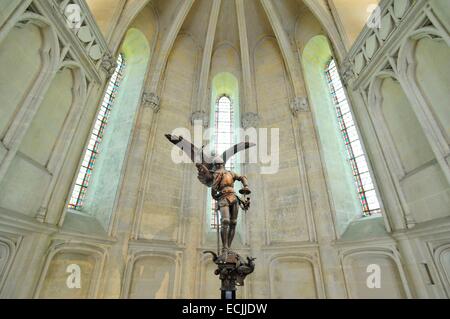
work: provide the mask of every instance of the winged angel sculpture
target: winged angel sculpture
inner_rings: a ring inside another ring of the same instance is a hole
[[[220,232],[222,244],[222,253],[228,253],[235,235],[239,208],[240,207],[246,212],[250,206],[250,198],[247,197],[251,192],[248,185],[248,181],[246,177],[225,169],[226,162],[232,157],[239,152],[255,146],[255,144],[246,142],[239,143],[227,150],[220,156],[212,156],[205,153],[203,147],[199,148],[194,145],[182,137],[166,134],[167,139],[186,153],[197,167],[199,181],[204,185],[211,188],[211,196],[216,202],[216,211],[219,210],[221,218],[221,228]],[[234,190],[234,185],[235,181],[240,181],[244,187],[238,192],[245,196],[242,198],[238,197]]]

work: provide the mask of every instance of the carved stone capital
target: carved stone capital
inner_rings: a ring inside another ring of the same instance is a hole
[[[144,92],[142,96],[142,103],[144,106],[145,107],[151,108],[155,113],[158,113],[160,109],[160,98],[154,93],[152,93]]]
[[[306,97],[295,97],[291,102],[290,106],[293,116],[298,116],[296,115],[300,112],[309,112],[309,105],[308,98]]]
[[[47,212],[48,208],[43,206],[41,206],[37,213],[36,218],[39,222],[44,223],[47,215]]]
[[[101,64],[101,68],[105,71],[108,76],[111,77],[114,73],[117,67],[117,61],[108,53],[103,56]]]
[[[191,122],[193,126],[195,123],[196,122],[201,121],[204,128],[207,128],[209,123],[209,119],[208,116],[206,112],[201,110],[202,111],[197,111],[192,113],[191,118]]]
[[[257,113],[250,112],[246,112],[248,113],[243,114],[242,119],[242,128],[246,129],[251,128],[255,128],[259,126],[259,117]]]
[[[414,218],[409,214],[405,214],[405,219],[407,228],[410,229],[414,228],[417,224]]]
[[[342,74],[342,81],[343,81],[345,85],[347,85],[351,79],[355,76],[355,74],[353,70],[353,65],[349,62],[348,61],[343,63]]]

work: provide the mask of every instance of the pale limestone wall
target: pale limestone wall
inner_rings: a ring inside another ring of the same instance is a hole
[[[75,162],[77,168],[81,150],[86,140],[86,132],[79,133],[80,145],[71,145],[81,115],[87,116],[90,128],[93,115],[91,111],[96,111],[100,90],[106,77],[100,67],[101,62],[94,50],[88,51],[80,38],[71,38],[71,30],[66,28],[59,12],[49,10],[47,2],[24,1],[20,4],[0,30],[3,72],[1,81],[2,113],[0,173],[1,177],[1,221],[2,265],[0,279],[2,297],[33,297],[44,283],[40,278],[43,273],[47,252],[51,243],[49,233],[60,221],[74,175],[74,169],[67,175],[62,166]],[[105,41],[94,37],[99,50],[106,50]],[[75,151],[75,156],[66,161],[68,151]],[[56,291],[47,285],[47,291]],[[84,23],[90,21],[87,14]],[[95,29],[95,25],[86,27]]]
[[[21,28],[15,27],[2,42],[1,46],[0,55],[1,66],[4,71],[1,75],[0,86],[0,93],[4,98],[1,108],[2,116],[0,120],[0,131],[3,138],[12,118],[23,98],[23,92],[25,87],[28,91],[36,80],[43,63],[39,51],[43,44],[43,37],[38,26],[30,24]],[[16,64],[17,61],[21,61],[21,63]]]
[[[18,1],[14,0],[5,0],[1,2],[0,7],[0,25],[2,25],[10,16],[13,12],[15,8],[19,5]]]
[[[153,156],[147,181],[146,192],[143,196],[143,204],[139,230],[139,237],[141,238],[175,242],[180,239],[179,235],[181,209],[183,193],[183,177],[184,165],[173,165],[170,161],[171,148],[167,146],[167,141],[163,134],[171,132],[178,127],[189,127],[189,120],[191,112],[190,107],[194,88],[197,60],[197,49],[191,37],[182,35],[176,39],[172,53],[169,58],[165,76],[164,88],[161,97],[161,110],[158,116],[158,122],[154,138]]]
[[[169,258],[163,256],[159,257],[157,256],[151,257],[153,256],[146,257],[144,256],[134,262],[130,286],[127,298],[146,299],[150,298],[161,299],[166,299],[174,296],[175,268],[174,262]]]
[[[25,135],[19,150],[24,155],[34,160],[45,167],[58,137],[62,132],[62,128],[67,118],[68,112],[74,99],[74,73],[69,69],[60,69],[57,73],[45,96],[41,106],[36,114],[32,123]]]
[[[416,42],[415,56],[414,57],[417,62],[416,77],[418,85],[425,99],[429,102],[431,110],[447,139],[450,139],[450,115],[445,103],[450,97],[450,93],[446,85],[450,80],[450,73],[441,71],[450,69],[450,62],[447,57],[450,56],[450,48],[443,40],[423,38]]]
[[[413,218],[418,222],[435,219],[436,218],[448,216],[449,212],[449,185],[440,167],[435,161],[435,156],[413,111],[405,94],[397,81],[391,78],[387,78],[383,80],[380,88],[381,92],[382,102],[380,107],[382,115],[387,127],[389,134],[393,141],[394,147],[398,154],[402,166],[407,175],[402,181],[402,187],[404,190],[406,200],[410,208],[410,212]]]
[[[218,298],[218,280],[213,274],[213,265],[201,251],[215,248],[215,241],[208,235],[205,188],[197,182],[193,165],[174,165],[170,158],[171,147],[162,135],[178,127],[191,128],[191,113],[197,109],[200,73],[205,63],[211,72],[207,80],[219,72],[232,72],[241,83],[246,76],[244,65],[245,47],[238,48],[240,54],[215,54],[211,62],[202,61],[202,46],[186,33],[178,34],[189,8],[187,0],[180,3],[171,0],[160,4],[158,22],[137,18],[132,26],[146,31],[147,39],[156,39],[144,91],[160,97],[160,103],[144,100],[137,107],[131,141],[119,145],[128,149],[119,190],[114,199],[116,205],[106,232],[89,217],[66,212],[65,206],[107,78],[99,63],[83,52],[83,45],[69,37],[57,14],[47,17],[55,36],[81,49],[66,56],[80,67],[64,70],[63,76],[73,71],[73,80],[58,80],[60,50],[51,49],[50,59],[42,58],[45,73],[35,66],[39,44],[54,48],[56,43],[48,40],[48,27],[38,31],[29,25],[20,30],[29,30],[23,37],[34,37],[35,41],[8,41],[8,34],[19,30],[0,28],[0,64],[13,60],[18,44],[35,46],[24,58],[27,68],[19,67],[9,72],[22,82],[32,75],[44,74],[33,88],[22,87],[22,91],[0,91],[12,103],[1,105],[11,116],[1,134],[0,155],[0,183],[11,183],[0,190],[0,297],[5,298]],[[346,80],[356,118],[361,130],[383,205],[383,217],[352,222],[342,236],[336,232],[336,212],[330,202],[317,122],[311,111],[315,104],[300,112],[291,112],[291,103],[298,89],[292,82],[292,62],[301,71],[301,56],[287,63],[286,43],[279,45],[282,34],[271,9],[287,13],[291,7],[266,6],[263,11],[256,2],[244,6],[256,6],[256,12],[246,12],[246,18],[270,14],[264,29],[251,29],[252,21],[243,21],[249,28],[251,79],[255,92],[255,109],[260,119],[258,127],[280,127],[280,172],[272,176],[260,176],[259,165],[244,165],[243,170],[250,178],[254,206],[242,222],[242,239],[235,242],[240,254],[257,256],[257,268],[238,292],[239,298],[446,298],[450,297],[448,182],[448,123],[441,100],[447,97],[444,68],[430,62],[430,46],[436,53],[436,61],[446,64],[449,44],[444,40],[432,44],[421,39],[416,50],[418,91],[412,89],[415,74],[401,62],[390,70],[399,73],[399,84],[390,79],[380,83],[381,93],[367,97],[370,82],[378,76],[376,68],[369,74],[361,69],[349,75],[343,65],[358,68],[354,57],[368,46],[358,41],[340,68]],[[31,142],[28,132],[40,128],[49,111],[45,101],[46,93],[58,89],[55,99],[70,100],[65,93],[77,88],[76,82],[81,84],[69,103],[48,115],[51,119],[42,148]],[[313,36],[324,33],[317,23],[308,18],[302,30],[302,20],[297,21],[298,37],[288,31],[300,51]],[[82,289],[70,291],[65,284],[69,264],[78,264],[82,271]],[[381,290],[369,290],[366,285],[367,267],[372,264],[381,266]],[[396,138],[413,139],[414,143],[400,141],[398,147],[391,147],[382,126],[397,130]],[[399,29],[414,31],[424,12],[418,9]],[[389,113],[389,121],[381,121],[371,110],[377,106]],[[414,172],[403,175],[396,165],[403,162]],[[395,52],[401,43],[388,41],[385,48]],[[426,84],[436,77],[443,81],[431,88]],[[384,65],[385,53],[370,62]],[[66,132],[56,143],[54,137],[57,130]],[[240,83],[241,100],[249,86]],[[435,1],[436,9],[447,5],[441,1]],[[31,103],[27,101],[29,94],[38,97]],[[448,27],[435,32],[448,35]],[[276,28],[277,39],[271,35],[271,28]],[[420,149],[411,151],[407,145],[414,145]],[[85,89],[79,77],[87,79]],[[22,152],[33,156],[24,160]],[[41,10],[46,17],[53,11]]]
[[[270,265],[270,287],[271,285],[270,297],[277,299],[316,299],[319,295],[317,291],[314,269],[313,264],[307,259],[295,256],[287,256],[285,257],[280,257],[272,261]]]
[[[62,128],[67,119],[68,112],[74,99],[72,95],[73,83],[73,75],[70,69],[66,69],[56,74],[54,81],[48,90],[45,96],[41,106],[23,139],[15,158],[8,172],[2,182],[2,187],[7,195],[17,189],[23,195],[19,197],[7,196],[3,201],[3,207],[13,210],[17,210],[25,214],[38,211],[49,183],[50,183],[50,169],[49,164],[50,156],[54,153],[57,140],[63,133]],[[60,107],[55,110],[54,108],[55,104]],[[51,118],[50,125],[47,121]],[[26,206],[31,204],[35,206],[28,206]]]
[[[93,276],[93,269],[95,265],[95,260],[92,256],[68,252],[66,253],[59,253],[54,256],[53,257],[47,271],[47,273],[42,286],[36,297],[50,299],[80,299],[89,297],[90,286],[93,281],[92,274]],[[66,289],[67,273],[66,271],[67,265],[76,264],[80,267],[80,272],[85,274],[82,278],[80,285],[81,289]]]
[[[403,273],[401,273],[401,269],[392,256],[390,252],[356,252],[346,255],[343,262],[346,279],[350,284],[348,288],[350,297],[358,299],[402,299],[408,297],[407,289],[408,289]],[[367,265],[375,264],[379,266],[383,275],[381,279],[380,289],[367,289]]]
[[[262,187],[267,194],[255,199],[265,201],[266,243],[296,242],[307,241],[310,237],[307,227],[307,220],[304,201],[301,195],[301,189],[294,135],[289,108],[289,88],[287,83],[281,54],[274,38],[264,38],[255,50],[254,62],[255,68],[255,84],[260,117],[261,119],[260,126],[264,128],[280,128],[280,166],[278,174],[263,176],[262,181]]]
[[[360,33],[363,29],[372,11],[369,9],[372,9],[379,4],[380,0],[328,0],[329,5],[333,9],[335,18],[341,28],[341,30],[349,47],[353,44]]]
[[[127,0],[85,0],[94,17],[97,23],[100,30],[105,37],[109,36]]]

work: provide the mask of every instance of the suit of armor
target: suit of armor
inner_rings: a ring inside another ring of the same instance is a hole
[[[246,195],[250,192],[248,188],[248,182],[246,176],[241,176],[224,168],[222,163],[216,163],[213,175],[213,183],[211,189],[211,194],[214,200],[216,200],[217,205],[216,210],[220,210],[221,218],[221,236],[223,248],[224,251],[228,251],[234,238],[235,234],[239,209],[239,204],[240,200],[234,190],[234,185],[235,181],[240,181],[244,188]]]

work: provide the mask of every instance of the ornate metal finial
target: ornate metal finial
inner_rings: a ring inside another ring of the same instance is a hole
[[[308,98],[306,97],[295,97],[291,102],[290,106],[293,116],[298,116],[296,115],[300,112],[309,112],[309,105]]]
[[[107,74],[110,78],[113,75],[117,67],[117,61],[108,53],[107,53],[102,57],[101,67]]]
[[[254,128],[258,127],[259,123],[259,117],[257,113],[250,112],[246,112],[242,117],[242,128],[246,129],[250,128]]]
[[[201,121],[203,125],[204,128],[207,128],[209,123],[209,119],[208,116],[205,111],[200,110],[200,111],[193,112],[191,116],[191,122],[193,126],[195,123],[196,122]]]
[[[151,93],[144,92],[142,96],[142,105],[143,103],[144,107],[148,107],[152,109],[155,113],[158,113],[160,109],[160,98],[154,93],[153,92]]]
[[[224,255],[218,256],[215,252],[209,251],[205,251],[204,254],[211,254],[213,262],[219,267],[213,273],[218,276],[221,281],[221,291],[222,299],[236,299],[236,288],[244,286],[244,282],[247,276],[253,273],[255,269],[255,258],[251,257],[247,257],[246,260],[238,254],[231,251]]]

